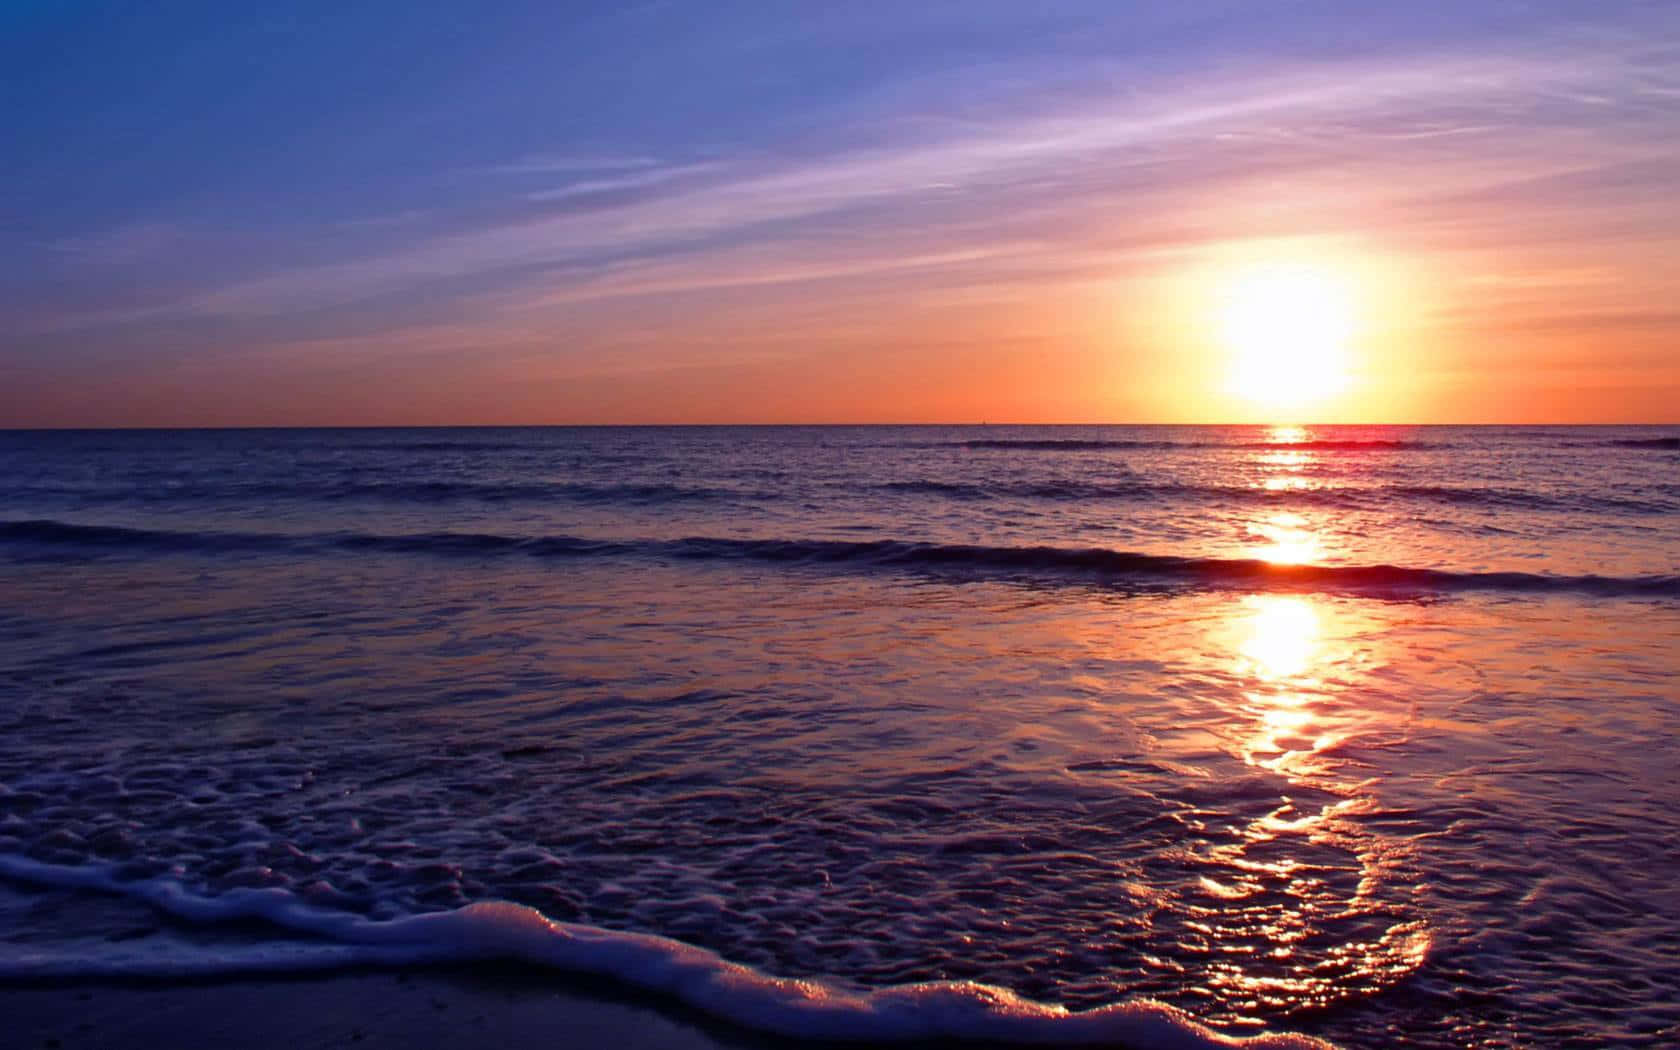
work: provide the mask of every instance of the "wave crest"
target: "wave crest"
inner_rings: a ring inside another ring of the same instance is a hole
[[[332,550],[442,556],[525,556],[545,558],[645,557],[876,569],[975,577],[1060,578],[1141,589],[1200,588],[1235,590],[1292,590],[1396,596],[1473,591],[1529,593],[1571,592],[1608,597],[1680,597],[1680,576],[1569,576],[1514,572],[1471,572],[1407,566],[1284,564],[1261,560],[1169,555],[1090,548],[948,544],[899,540],[830,540],[693,537],[674,540],[597,540],[563,535],[517,536],[470,533],[369,534],[365,533],[285,534],[165,531],[37,520],[0,522],[0,542],[91,552],[125,549],[174,553],[212,553],[237,550],[309,554]]]

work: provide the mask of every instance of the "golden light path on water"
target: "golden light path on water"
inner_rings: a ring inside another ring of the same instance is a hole
[[[1228,672],[1240,697],[1224,738],[1233,755],[1258,772],[1284,778],[1292,788],[1274,809],[1241,825],[1233,843],[1212,847],[1204,858],[1215,872],[1198,880],[1209,904],[1194,909],[1197,928],[1227,952],[1216,952],[1207,969],[1206,987],[1237,1015],[1258,1023],[1265,1012],[1306,1010],[1377,991],[1418,970],[1431,948],[1431,936],[1423,923],[1377,903],[1379,888],[1392,900],[1399,871],[1412,851],[1408,843],[1379,836],[1364,820],[1380,807],[1357,763],[1343,752],[1350,747],[1378,745],[1395,732],[1390,717],[1362,703],[1362,687],[1383,663],[1383,618],[1314,592],[1244,595],[1217,621],[1212,642],[1227,654]],[[1311,564],[1333,559],[1335,552],[1303,515],[1263,509],[1246,526],[1246,556],[1282,565]],[[1308,487],[1317,451],[1285,449],[1258,454],[1259,486],[1276,492]],[[1358,869],[1351,890],[1325,870],[1325,850],[1356,858]],[[1358,929],[1359,935],[1332,946],[1321,941],[1333,918],[1337,929]],[[1305,440],[1305,430],[1279,427],[1268,436],[1277,443]],[[1298,965],[1290,962],[1308,940],[1314,943]]]

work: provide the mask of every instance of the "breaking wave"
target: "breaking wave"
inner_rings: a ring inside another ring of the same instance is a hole
[[[25,857],[0,855],[0,875],[39,884],[123,894],[192,924],[258,922],[303,939],[253,940],[237,948],[138,950],[118,944],[101,949],[28,951],[0,956],[0,978],[200,977],[239,973],[304,972],[360,965],[397,966],[507,960],[544,969],[603,978],[665,996],[747,1029],[795,1038],[841,1041],[898,1042],[947,1039],[1051,1045],[1118,1045],[1178,1050],[1243,1047],[1249,1050],[1331,1050],[1323,1040],[1294,1034],[1266,1034],[1240,1038],[1218,1034],[1180,1010],[1151,1000],[1130,1001],[1077,1011],[1028,999],[1003,988],[974,982],[940,981],[856,991],[820,980],[777,978],[725,960],[710,950],[668,938],[551,920],[532,907],[500,901],[474,903],[459,909],[378,921],[318,907],[281,888],[234,889],[215,896],[194,893],[169,877],[124,880],[110,865],[54,865]]]

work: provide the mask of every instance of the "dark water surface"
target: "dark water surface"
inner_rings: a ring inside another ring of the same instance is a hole
[[[1077,1015],[991,999],[971,981],[1072,1011],[1157,999],[1228,1033],[1307,1032],[1344,1046],[1671,1046],[1680,1034],[1680,428],[861,427],[0,433],[0,437],[0,974],[208,973],[505,954],[663,987],[722,1015],[796,1034],[913,1034],[955,1003],[1011,1036],[1084,1038]],[[617,935],[658,934],[772,976],[818,979],[797,993],[669,943],[533,923],[532,913],[474,902],[508,902]],[[677,956],[708,992],[645,977]]]

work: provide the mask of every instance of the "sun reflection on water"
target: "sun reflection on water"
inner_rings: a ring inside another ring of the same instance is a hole
[[[1294,595],[1251,595],[1243,603],[1251,611],[1246,621],[1243,641],[1239,644],[1239,652],[1247,661],[1241,669],[1269,682],[1293,678],[1304,674],[1312,665],[1318,649],[1321,630],[1318,612],[1310,598]]]
[[[1258,773],[1284,778],[1276,803],[1232,825],[1232,839],[1206,852],[1189,923],[1209,956],[1205,990],[1240,1020],[1325,1006],[1350,997],[1374,994],[1421,967],[1432,942],[1426,926],[1392,904],[1395,869],[1405,848],[1372,832],[1365,819],[1378,805],[1360,776],[1350,776],[1340,750],[1372,729],[1353,692],[1361,653],[1338,620],[1343,607],[1316,595],[1259,594],[1245,597],[1222,626],[1239,695],[1228,737],[1233,755]],[[1304,949],[1335,930],[1342,942],[1328,955]]]
[[[1258,469],[1260,476],[1255,486],[1267,492],[1280,493],[1304,491],[1324,487],[1314,474],[1321,464],[1320,453],[1305,445],[1311,435],[1302,427],[1274,427],[1267,434],[1266,443],[1272,447],[1249,458],[1250,464]]]
[[[1307,520],[1299,514],[1279,512],[1269,515],[1266,519],[1250,523],[1247,527],[1248,534],[1258,541],[1247,548],[1248,556],[1280,565],[1307,564],[1317,562],[1322,557],[1322,542],[1318,534],[1309,527]]]
[[[1322,698],[1315,694],[1321,682],[1313,673],[1324,647],[1320,611],[1312,598],[1294,595],[1253,595],[1244,601],[1249,612],[1238,647],[1240,672],[1256,686],[1245,691],[1246,706],[1256,723],[1242,750],[1244,761],[1275,772],[1303,774],[1315,768],[1310,758],[1334,746],[1341,737],[1318,723]]]

